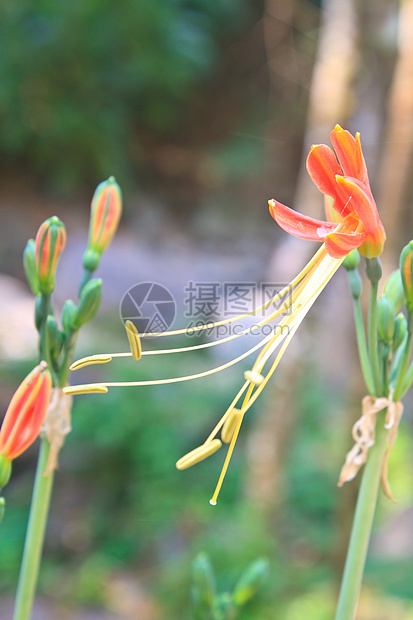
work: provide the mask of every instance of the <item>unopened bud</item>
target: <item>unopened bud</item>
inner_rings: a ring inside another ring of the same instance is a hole
[[[72,328],[78,330],[83,325],[91,320],[95,316],[100,304],[102,293],[102,283],[101,279],[92,279],[84,286],[80,295],[79,303],[76,310],[76,313],[72,321]]]
[[[395,309],[393,303],[387,296],[383,295],[377,302],[377,328],[379,340],[385,344],[390,344],[393,339],[395,327]]]
[[[23,264],[26,277],[28,283],[33,294],[37,295],[38,291],[38,282],[36,265],[35,250],[35,240],[30,238],[27,242],[25,249],[23,253]]]
[[[236,586],[233,595],[234,602],[237,606],[241,606],[248,602],[256,593],[257,591],[262,585],[268,573],[268,560],[264,558],[259,558],[252,563],[243,573]]]
[[[0,497],[0,524],[4,516],[5,510],[5,499],[2,497]]]
[[[122,212],[122,193],[115,179],[112,175],[109,179],[99,184],[96,189],[92,199],[88,246],[83,258],[83,266],[88,270],[93,271],[97,268],[101,256],[110,243],[116,231]]]
[[[362,293],[362,279],[358,270],[359,269],[352,269],[347,271],[347,275],[351,293],[354,299],[359,299]]]
[[[0,491],[8,482],[10,478],[11,472],[11,460],[6,458],[3,454],[0,454]]]
[[[396,351],[401,345],[404,341],[407,334],[407,319],[401,312],[395,319],[394,327],[393,346],[393,351]]]
[[[375,283],[379,282],[382,276],[382,268],[380,260],[378,257],[373,257],[371,258],[366,258],[366,274],[368,278],[371,282]]]
[[[43,294],[49,294],[54,290],[55,282],[55,273],[58,259],[65,245],[66,239],[66,232],[63,224],[55,215],[44,222],[40,227],[37,233],[35,243],[35,258],[39,292]]]
[[[66,335],[70,333],[74,329],[73,325],[76,317],[77,309],[76,304],[70,299],[65,301],[62,311],[62,324],[63,330]]]
[[[357,249],[353,249],[355,250],[350,251],[345,258],[342,263],[343,267],[347,270],[355,270],[359,266],[361,259],[359,251]]]
[[[63,344],[63,333],[59,330],[56,319],[53,315],[48,315],[46,322],[46,334],[48,347],[51,352],[54,359],[57,359],[61,351]]]
[[[383,294],[389,298],[393,302],[396,314],[398,314],[403,306],[405,299],[403,284],[400,269],[393,271],[387,279],[384,287]]]
[[[400,269],[406,302],[406,307],[409,312],[413,312],[413,283],[412,278],[413,256],[413,241],[411,241],[405,247],[402,251],[400,257]]]

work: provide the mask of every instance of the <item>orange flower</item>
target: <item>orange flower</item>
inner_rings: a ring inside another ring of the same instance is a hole
[[[49,402],[52,384],[52,378],[45,362],[41,362],[23,381],[15,393],[6,412],[0,431],[0,454],[5,460],[10,461],[22,454],[37,438],[45,418]]]
[[[365,161],[362,152],[359,133],[354,137],[347,131],[337,125],[330,135],[335,152],[326,145],[313,145],[307,159],[307,171],[320,191],[333,199],[333,206],[338,222],[321,221],[303,215],[274,200],[269,201],[270,213],[281,227],[289,233],[301,238],[320,241],[324,241],[327,252],[334,258],[343,258],[353,249],[358,248],[361,254],[369,258],[376,257],[381,254],[386,237],[370,187]]]

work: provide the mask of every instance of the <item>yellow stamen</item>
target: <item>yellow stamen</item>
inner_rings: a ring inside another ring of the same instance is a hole
[[[177,469],[182,470],[186,469],[198,463],[207,458],[213,454],[222,446],[222,442],[218,439],[213,439],[213,440],[202,445],[188,453],[178,460],[176,464]]]
[[[141,343],[138,330],[132,321],[126,319],[125,323],[125,327],[133,359],[137,360],[141,359],[142,351]]]
[[[101,384],[83,384],[85,385],[71,386],[67,386],[63,388],[63,393],[71,395],[87,394],[100,393],[107,393],[108,389],[105,385]]]
[[[74,371],[89,365],[96,364],[101,364],[109,362],[112,360],[112,356],[109,354],[98,354],[90,356],[79,359],[70,365],[70,370]]]
[[[230,413],[222,427],[221,434],[221,438],[222,442],[226,444],[230,443],[235,431],[236,426],[238,422],[239,417],[243,415],[242,411],[238,409],[234,408]]]

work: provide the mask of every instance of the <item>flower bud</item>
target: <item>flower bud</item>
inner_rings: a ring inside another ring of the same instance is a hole
[[[379,341],[385,344],[390,344],[393,340],[395,328],[395,309],[393,303],[387,296],[383,295],[377,302],[377,328]]]
[[[401,345],[404,341],[407,334],[407,319],[401,312],[395,319],[394,327],[393,346],[393,352],[397,350]]]
[[[37,233],[35,243],[35,258],[39,292],[43,294],[49,294],[54,290],[55,282],[55,273],[58,259],[65,245],[66,239],[66,233],[64,225],[55,215],[44,222],[40,227]]]
[[[88,270],[93,271],[97,268],[101,256],[110,243],[116,231],[122,212],[122,194],[120,188],[112,175],[109,179],[99,184],[96,189],[92,199],[88,246],[83,258],[83,266]]]
[[[403,285],[400,270],[398,269],[391,273],[387,279],[384,287],[383,294],[389,298],[390,298],[394,305],[396,313],[397,314],[400,312],[405,300]]]
[[[242,606],[250,600],[261,586],[267,575],[268,571],[268,560],[264,558],[260,558],[256,560],[245,570],[237,584],[234,591],[233,596],[234,603],[238,606]]]
[[[38,284],[36,264],[35,251],[35,239],[29,239],[26,245],[25,249],[23,253],[23,264],[26,277],[28,283],[33,294],[37,295],[38,291]]]
[[[361,259],[360,253],[357,249],[353,249],[355,250],[350,251],[344,259],[342,264],[344,268],[348,271],[357,269],[360,263]]]
[[[78,330],[83,325],[91,320],[95,316],[100,304],[102,293],[102,279],[92,279],[84,286],[80,295],[79,303],[77,307],[75,315],[72,321],[72,328]]]
[[[194,613],[196,617],[203,618],[207,614],[213,605],[216,593],[216,586],[214,573],[208,557],[205,553],[199,553],[194,560],[192,566],[192,577],[191,594]]]
[[[377,257],[370,257],[366,259],[366,274],[368,278],[371,282],[375,283],[379,282],[382,276],[382,268],[380,259]]]
[[[8,482],[10,478],[11,472],[11,461],[8,459],[2,454],[0,454],[0,491]]]
[[[50,398],[52,383],[51,375],[45,362],[40,362],[23,381],[15,393],[6,412],[0,431],[0,454],[7,460],[13,460],[28,448],[34,442],[38,435],[45,418]]]
[[[68,335],[74,329],[73,326],[76,316],[77,308],[73,300],[70,299],[65,301],[62,311],[62,324],[63,330],[65,335]]]
[[[56,319],[53,315],[48,315],[46,322],[46,331],[47,345],[54,359],[57,359],[61,351],[63,344],[63,333],[59,330]]]
[[[402,251],[400,257],[400,269],[406,302],[406,307],[409,312],[413,312],[413,284],[412,280],[413,246],[413,241],[411,241],[405,247]]]
[[[347,271],[347,274],[350,287],[351,293],[354,299],[359,299],[362,293],[362,280],[358,269],[352,269]]]

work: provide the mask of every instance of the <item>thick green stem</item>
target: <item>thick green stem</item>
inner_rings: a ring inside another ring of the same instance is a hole
[[[377,306],[378,282],[371,282],[368,323],[368,336],[370,360],[373,376],[375,388],[375,396],[382,396],[382,384],[379,361],[378,350],[377,327]]]
[[[26,537],[16,596],[13,620],[30,620],[37,581],[50,502],[51,493],[53,482],[53,472],[47,477],[43,475],[47,464],[50,446],[46,438],[42,438],[39,454]]]
[[[364,569],[378,495],[381,476],[381,468],[386,446],[386,431],[384,427],[385,411],[377,414],[375,444],[370,448],[360,487],[345,566],[343,576],[335,620],[354,620],[361,587]]]

